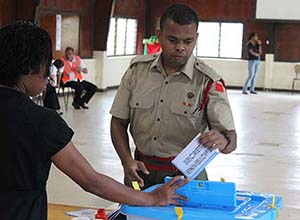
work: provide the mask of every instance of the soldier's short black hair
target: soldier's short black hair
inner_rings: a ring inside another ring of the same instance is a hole
[[[191,8],[185,5],[181,4],[173,4],[165,10],[160,19],[160,28],[162,31],[167,19],[170,19],[176,23],[180,25],[188,25],[194,23],[196,24],[196,28],[198,29],[198,25],[199,19],[195,11]]]
[[[45,68],[45,74],[47,75],[51,74],[49,70],[51,65],[52,55],[52,45],[50,37],[48,33],[44,30],[38,27],[31,22],[23,21],[19,21],[5,26],[0,29],[0,84],[12,87],[12,86],[16,85],[21,76],[29,74],[40,73],[41,68]]]

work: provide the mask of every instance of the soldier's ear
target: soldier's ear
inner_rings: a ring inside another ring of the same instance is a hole
[[[199,34],[197,31],[195,41],[197,42]]]

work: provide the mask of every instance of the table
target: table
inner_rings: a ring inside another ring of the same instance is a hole
[[[74,217],[63,214],[65,213],[65,212],[78,210],[84,208],[92,208],[90,207],[86,207],[72,206],[68,205],[54,204],[48,204],[48,220],[70,220]]]

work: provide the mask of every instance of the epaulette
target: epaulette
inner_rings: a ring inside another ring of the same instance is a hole
[[[158,54],[151,54],[149,55],[140,55],[133,58],[130,63],[130,67],[137,63],[144,62],[149,62],[154,60],[160,55]]]
[[[210,78],[215,82],[216,81],[218,81],[222,79],[221,76],[216,73],[216,71],[207,65],[201,60],[197,58],[196,59],[195,64],[195,68],[201,72],[202,73],[206,75]]]

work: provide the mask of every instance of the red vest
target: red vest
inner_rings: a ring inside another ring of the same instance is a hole
[[[83,76],[82,76],[81,72],[76,72],[74,69],[78,67],[79,67],[80,63],[80,57],[75,55],[74,60],[72,63],[68,61],[63,57],[61,59],[64,63],[64,71],[61,79],[63,83],[64,84],[69,81],[70,81],[71,77],[70,75],[73,74],[75,75],[71,78],[75,78],[75,79],[80,81],[83,80]]]

